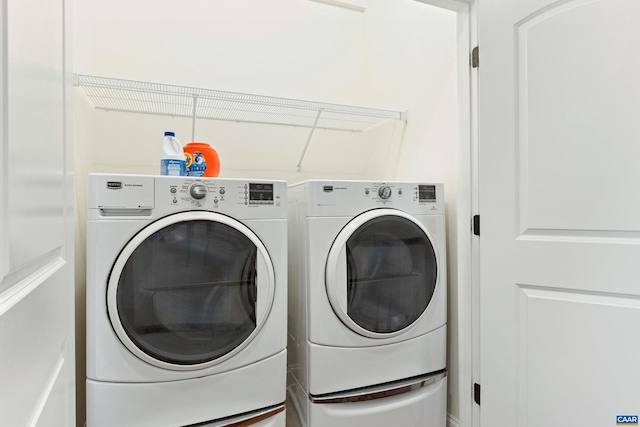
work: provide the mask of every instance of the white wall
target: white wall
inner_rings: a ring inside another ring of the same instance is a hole
[[[299,173],[295,170],[309,133],[308,128],[201,120],[196,123],[196,139],[210,143],[221,154],[221,176],[284,179],[293,182],[310,178],[352,179],[413,179],[445,182],[449,214],[455,219],[455,190],[457,123],[455,82],[456,38],[456,14],[410,0],[360,0],[368,9],[362,13],[304,0],[244,0],[224,1],[194,0],[179,3],[160,0],[141,0],[133,3],[122,0],[84,0],[74,5],[75,69],[77,73],[378,108],[409,111],[409,123],[389,121],[360,133],[316,129]],[[192,138],[190,119],[94,110],[81,89],[76,89],[76,112],[77,158],[83,165],[78,171],[79,212],[83,212],[84,187],[88,172],[158,173],[161,142],[164,130],[173,130],[184,144]],[[78,295],[83,295],[84,283],[83,259],[78,261]],[[78,333],[83,329],[84,304],[78,299]],[[456,383],[450,379],[450,388],[456,402]],[[455,247],[450,246],[449,260],[455,260]],[[454,359],[450,359],[450,375],[455,375]],[[449,221],[449,232],[455,232],[455,221]],[[82,363],[77,377],[84,378]],[[450,278],[454,280],[455,269],[450,267]],[[80,217],[80,228],[84,228],[84,218]],[[85,403],[79,400],[80,412]]]
[[[75,5],[76,43],[75,48],[76,70],[82,73],[149,81],[294,98],[298,97],[342,103],[353,103],[359,100],[363,88],[360,72],[364,56],[363,45],[365,15],[302,0],[245,0],[223,1],[192,0],[185,2],[154,0],[140,0],[132,3],[124,0],[83,0]]]
[[[304,158],[301,171],[297,173],[297,166],[310,133],[310,128],[224,121],[198,120],[196,127],[196,140],[208,142],[219,154],[221,165],[220,177],[235,177],[284,179],[290,182],[311,178],[361,179],[365,175],[380,176],[379,170],[384,169],[393,141],[397,147],[405,123],[397,121],[388,121],[375,126],[365,132],[340,131],[321,129],[315,130]],[[163,132],[167,130],[174,131],[183,144],[191,140],[191,119],[186,118],[99,110],[95,109],[80,88],[76,90],[77,108],[84,117],[80,125],[86,141],[82,143],[91,146],[88,172],[133,173],[159,174]]]
[[[85,384],[86,376],[86,255],[87,187],[86,183],[88,171],[92,169],[92,144],[87,132],[91,127],[90,112],[95,111],[85,104],[89,101],[84,97],[77,97],[77,91],[74,100],[73,134],[74,140],[74,148],[73,159],[75,178],[76,225],[75,230],[76,241],[75,246],[75,279],[76,287],[75,312],[76,334],[76,422],[78,427],[83,427],[86,417],[86,388]]]

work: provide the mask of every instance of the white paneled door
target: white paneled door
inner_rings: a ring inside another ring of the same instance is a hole
[[[479,0],[479,137],[481,234],[480,239],[480,367],[481,396],[480,419],[482,427],[616,426],[620,415],[640,415],[640,234],[640,24],[640,3],[636,0]]]
[[[0,197],[0,426],[15,427],[75,427],[74,287],[73,192],[67,131],[69,91],[68,19],[69,11],[65,0],[0,0],[0,53],[1,57],[0,78],[1,106]]]

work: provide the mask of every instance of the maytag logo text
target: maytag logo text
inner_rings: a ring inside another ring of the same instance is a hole
[[[106,185],[108,189],[121,189],[122,187],[122,182],[114,181],[107,181],[107,183]]]

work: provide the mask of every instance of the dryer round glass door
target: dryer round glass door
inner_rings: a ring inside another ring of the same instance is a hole
[[[345,325],[361,335],[374,338],[385,338],[401,334],[417,322],[426,311],[433,296],[438,282],[438,256],[431,237],[425,227],[414,218],[404,212],[391,209],[376,209],[362,214],[355,218],[341,230],[330,249],[326,269],[326,284],[328,296],[334,311]]]
[[[271,260],[264,246],[256,235],[242,223],[223,215],[209,212],[187,212],[166,217],[151,224],[131,239],[117,258],[110,275],[107,292],[107,303],[111,322],[122,343],[133,353],[144,361],[160,367],[176,370],[201,369],[224,361],[247,345],[259,331],[272,305],[274,293],[274,273]]]

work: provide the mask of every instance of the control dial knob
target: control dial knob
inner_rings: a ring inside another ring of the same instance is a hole
[[[205,185],[200,183],[195,183],[190,187],[189,191],[192,198],[198,200],[202,199],[206,196],[207,192],[207,189]]]
[[[387,199],[391,196],[392,192],[391,188],[389,186],[383,185],[378,188],[378,194],[381,199]]]

